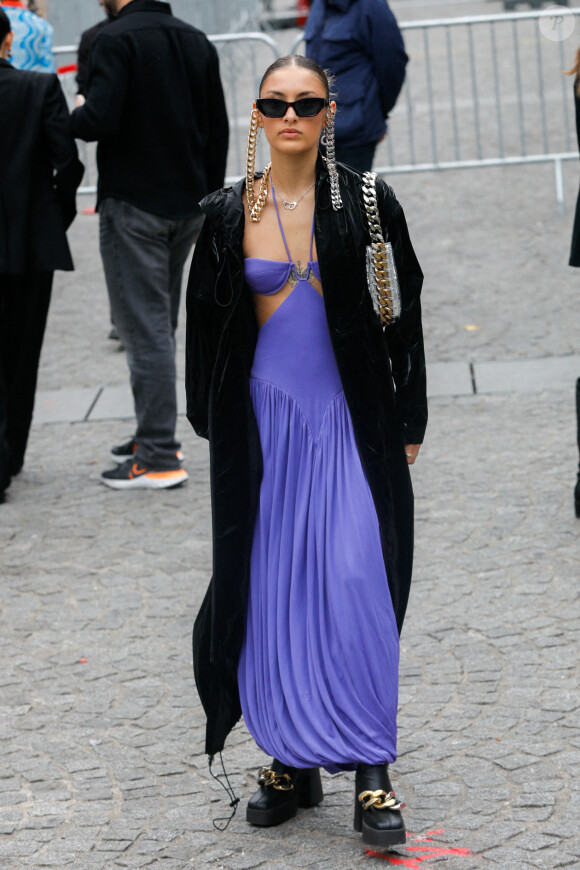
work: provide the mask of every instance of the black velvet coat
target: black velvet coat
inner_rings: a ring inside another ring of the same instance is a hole
[[[193,641],[195,680],[207,716],[206,751],[210,756],[221,750],[228,734],[241,715],[237,678],[238,660],[244,634],[251,550],[262,468],[260,441],[249,390],[249,378],[258,332],[251,296],[243,276],[244,181],[208,196],[202,203],[206,218],[194,255],[187,293],[186,393],[188,418],[199,435],[209,438],[213,533],[213,576],[195,623]],[[402,294],[402,318],[384,333],[373,310],[366,283],[365,248],[369,242],[366,218],[362,205],[360,173],[339,165],[343,210],[332,210],[328,174],[321,160],[317,170],[315,217],[316,246],[330,335],[363,466],[377,510],[386,570],[399,631],[403,623],[411,577],[413,549],[413,493],[403,444],[422,442],[427,421],[426,384],[420,302],[422,274],[410,241],[403,212],[391,189],[377,179],[380,215],[394,248]]]

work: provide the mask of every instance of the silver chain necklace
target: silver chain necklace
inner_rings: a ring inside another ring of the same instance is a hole
[[[273,191],[279,195],[284,208],[291,211],[295,209],[299,203],[314,186],[316,182],[316,180],[312,183],[296,201],[286,201],[280,194],[276,189],[271,178],[270,177],[270,181]]]

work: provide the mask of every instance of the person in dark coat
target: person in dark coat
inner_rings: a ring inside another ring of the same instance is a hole
[[[75,136],[86,141],[97,141],[98,184],[97,209],[100,214],[100,245],[113,320],[127,353],[137,424],[133,438],[112,448],[112,458],[119,467],[102,472],[101,481],[114,489],[174,487],[187,479],[175,433],[177,414],[175,340],[183,267],[200,227],[199,199],[224,183],[229,129],[216,49],[202,32],[172,15],[170,4],[154,0],[114,0],[118,18],[102,30],[93,43],[85,104],[72,113]]]
[[[75,107],[79,107],[83,105],[86,93],[89,69],[90,53],[95,39],[105,26],[116,18],[115,7],[115,0],[99,0],[100,5],[107,12],[107,17],[82,33],[77,54],[77,95]],[[110,314],[111,327],[108,337],[113,340],[119,341],[118,332],[114,324],[112,314]]]
[[[569,261],[569,265],[573,267],[580,267],[580,189],[577,199],[573,226]],[[575,65],[567,74],[574,75],[574,81],[573,90],[575,106],[575,111],[576,127],[578,146],[580,150],[580,49],[578,49]]]
[[[106,10],[107,17],[82,33],[78,48],[77,59],[77,91],[79,95],[86,96],[89,67],[90,52],[94,41],[104,27],[116,18],[113,8],[113,0],[99,0],[100,5]]]
[[[73,264],[65,233],[76,213],[75,192],[83,176],[83,167],[78,158],[65,98],[56,75],[16,70],[8,61],[13,37],[8,17],[0,9],[0,100],[2,127],[0,142],[0,495],[8,487],[11,478],[22,469],[32,416],[38,367],[51,293],[54,270],[73,270]]]
[[[207,716],[206,751],[211,757],[222,751],[228,734],[242,714],[258,745],[275,760],[260,772],[259,789],[248,804],[247,819],[257,825],[276,825],[323,798],[318,768],[356,771],[356,820],[366,842],[384,845],[404,842],[404,827],[384,763],[394,760],[398,642],[408,600],[413,554],[413,497],[409,469],[420,449],[427,421],[426,382],[420,304],[422,274],[411,244],[403,212],[390,187],[376,178],[379,220],[393,247],[401,291],[401,315],[383,329],[368,292],[366,258],[370,230],[362,195],[369,178],[333,160],[334,107],[325,73],[311,60],[298,56],[279,59],[266,72],[252,113],[247,179],[208,196],[202,203],[206,218],[194,255],[187,291],[186,370],[187,415],[197,434],[209,439],[213,532],[213,576],[194,625],[193,649],[196,684]],[[261,126],[271,147],[272,161],[262,175],[253,173],[254,142]],[[371,790],[384,795],[376,807],[361,807],[361,796]],[[319,135],[325,131],[328,157],[317,156]]]
[[[313,0],[304,34],[306,54],[335,77],[334,85],[339,105],[336,121],[336,155],[338,161],[363,171],[371,169],[377,144],[386,134],[388,116],[395,104],[404,82],[407,57],[402,36],[396,20],[385,0]]]
[[[573,228],[569,265],[575,267],[580,267],[580,192],[579,190],[576,206]],[[580,150],[580,49],[578,55],[576,69],[576,77],[574,83],[574,91],[576,126],[578,144]],[[576,384],[576,406],[577,440],[578,449],[580,454],[580,378],[578,378]],[[577,518],[580,518],[580,461],[578,471],[574,492],[575,514]]]

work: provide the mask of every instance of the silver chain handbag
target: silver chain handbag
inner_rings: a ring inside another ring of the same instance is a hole
[[[367,217],[371,243],[366,249],[367,281],[374,309],[381,322],[383,329],[400,318],[401,310],[401,297],[397,272],[391,243],[383,238],[376,193],[376,173],[366,171],[363,176],[363,199]]]

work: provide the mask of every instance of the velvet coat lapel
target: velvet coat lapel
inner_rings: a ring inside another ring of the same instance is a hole
[[[244,634],[251,551],[262,469],[260,442],[249,390],[249,378],[257,337],[257,327],[250,292],[243,280],[243,187],[243,182],[209,196],[202,204],[207,217],[195,251],[187,292],[186,388],[188,417],[198,434],[209,438],[213,534],[213,576],[194,628],[193,646],[196,683],[207,717],[206,750],[211,756],[222,749],[227,735],[241,715],[236,670]],[[422,274],[411,245],[403,213],[391,189],[382,182],[377,182],[380,217],[393,245],[402,293],[403,309],[400,321],[383,332],[374,313],[367,288],[365,250],[369,242],[365,213],[362,206],[360,173],[339,166],[343,210],[332,210],[327,171],[319,162],[316,192],[315,221],[316,244],[330,335],[363,466],[376,507],[389,586],[400,632],[408,599],[413,557],[413,494],[403,443],[422,443],[427,419],[425,373],[420,307]]]

